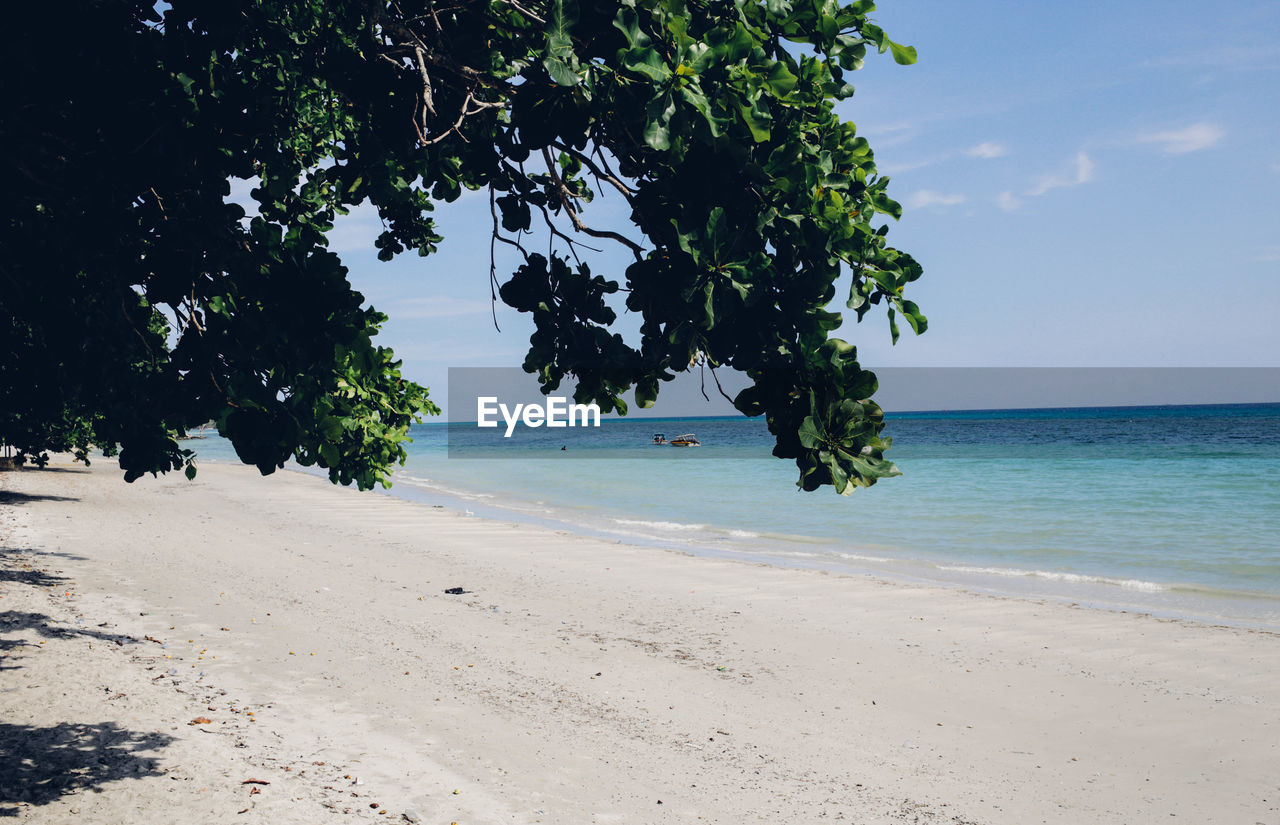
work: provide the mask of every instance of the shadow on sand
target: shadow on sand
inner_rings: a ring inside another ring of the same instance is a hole
[[[12,505],[16,506],[39,501],[56,501],[65,502],[78,501],[78,498],[53,495],[29,494],[15,491],[3,490],[0,494],[0,505]]]
[[[31,612],[10,610],[0,612],[0,651],[29,644],[25,641],[4,638],[11,634],[17,634],[30,630],[47,639],[60,639],[87,638],[112,643],[129,644],[138,642],[132,637],[121,634],[106,633],[88,628],[59,626],[47,615]]]
[[[16,569],[12,567],[2,567],[0,571],[0,583],[23,584],[40,587],[55,587],[69,580],[65,577],[48,573],[44,571],[35,569]],[[0,559],[9,554],[8,548],[0,547]]]
[[[159,775],[156,753],[174,741],[172,736],[128,730],[112,722],[93,724],[65,722],[49,726],[0,723],[0,818],[24,817],[26,807],[47,805],[70,793],[98,788],[111,782]],[[68,626],[43,613],[19,610],[0,611],[0,652],[36,646],[30,639],[33,634],[48,640],[81,638],[124,644],[137,642],[130,637],[77,626]],[[0,584],[26,585],[41,588],[59,588],[68,578],[18,564],[32,556],[75,556],[0,545]],[[40,501],[74,502],[79,499],[53,495],[36,495],[0,490],[0,505],[20,505]],[[18,654],[0,657],[0,669],[13,670]]]
[[[20,816],[23,802],[35,806],[46,805],[69,793],[97,788],[109,782],[161,775],[154,754],[175,740],[166,734],[130,731],[111,723],[92,724],[64,723],[49,727],[41,727],[0,723],[0,818]]]
[[[31,632],[47,640],[83,638],[122,645],[135,644],[138,640],[128,635],[109,633],[87,627],[67,625],[43,613],[19,610],[0,610],[0,652],[38,646],[23,637]],[[40,552],[30,550],[20,551],[0,545],[0,584],[12,584],[55,589],[70,579],[33,568],[19,569],[9,555]],[[14,663],[22,656],[0,656],[0,670],[13,670],[20,666]]]
[[[92,471],[81,464],[80,466],[48,466],[43,468],[33,467],[27,468],[27,471],[34,471],[46,473],[76,473],[81,474],[90,472]]]

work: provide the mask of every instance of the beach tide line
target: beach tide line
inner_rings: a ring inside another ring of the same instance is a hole
[[[1171,589],[1169,585],[1137,579],[1124,579],[1101,576],[1061,572],[992,567],[983,567],[963,565],[938,565],[937,569],[952,572],[992,575],[1012,578],[1016,577],[1035,578],[1073,583],[1100,584],[1110,585],[1143,592],[1163,592]]]
[[[627,526],[648,528],[672,531],[688,531],[705,529],[708,525],[701,523],[684,523],[668,521],[657,521],[630,519],[611,519],[614,523]]]

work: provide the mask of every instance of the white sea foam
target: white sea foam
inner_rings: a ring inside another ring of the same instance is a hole
[[[398,475],[396,480],[417,488],[429,490],[445,494],[451,497],[469,501],[476,501],[495,498],[491,494],[471,492],[455,488],[436,482],[429,478],[403,475]]]
[[[868,562],[879,563],[890,563],[896,560],[890,558],[858,554],[844,553],[836,553],[841,558],[848,560]]]
[[[1121,579],[1109,577],[1050,571],[1030,570],[1023,570],[1007,568],[967,566],[963,565],[939,565],[938,569],[947,571],[1007,577],[1038,578],[1047,580],[1073,583],[1102,584],[1121,587],[1126,589],[1144,592],[1162,592],[1170,589],[1168,585],[1138,579]]]
[[[700,523],[684,523],[665,521],[658,521],[627,519],[613,519],[614,523],[628,526],[673,531],[703,530],[707,525]]]
[[[729,529],[728,535],[735,538],[743,538],[752,539],[761,537],[759,533],[749,531],[734,529]]]

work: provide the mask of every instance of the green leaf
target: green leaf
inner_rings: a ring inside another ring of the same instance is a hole
[[[824,451],[820,455],[825,458],[824,463],[831,475],[833,485],[839,494],[846,495],[853,491],[850,483],[849,474],[836,456]]]
[[[654,149],[660,151],[665,151],[670,148],[670,139],[669,131],[664,123],[654,120],[647,123],[643,135],[644,140],[647,144]]]
[[[575,86],[581,82],[581,78],[574,70],[570,63],[576,63],[571,34],[571,30],[577,19],[578,10],[576,0],[551,0],[549,17],[546,30],[546,55],[543,59],[543,65],[554,82],[561,86]]]
[[[797,78],[783,62],[779,61],[773,64],[766,79],[767,83],[777,97],[784,97],[794,89],[798,82]]]
[[[687,84],[680,87],[680,94],[686,103],[691,106],[703,116],[713,137],[719,137],[722,133],[721,123],[714,114],[710,103],[700,88],[693,84]]]
[[[846,302],[846,306],[851,309],[857,310],[867,303],[867,296],[861,291],[862,283],[859,279],[854,279],[850,288],[849,296]]]
[[[719,45],[725,63],[735,63],[747,57],[753,49],[757,47],[757,42],[750,32],[742,23],[737,22],[730,36]]]
[[[706,222],[705,237],[712,253],[710,257],[711,261],[718,261],[723,258],[719,253],[728,251],[726,247],[729,239],[729,231],[726,224],[724,207],[716,206],[711,211]]]
[[[633,6],[623,5],[619,10],[613,22],[613,26],[623,33],[629,45],[633,47],[647,45],[651,42],[649,37],[639,29],[639,20],[636,10]]]
[[[633,48],[620,52],[620,60],[623,67],[637,73],[642,74],[656,81],[664,82],[670,79],[672,73],[670,69],[663,61],[660,54],[653,47],[646,46]]]
[[[550,14],[547,22],[546,35],[548,52],[553,56],[564,57],[572,54],[573,50],[571,30],[577,19],[578,10],[576,0],[550,0]]]
[[[648,119],[643,135],[644,139],[648,145],[657,150],[664,151],[670,148],[670,131],[668,127],[675,110],[674,97],[668,92],[651,100],[646,108]]]
[[[659,388],[657,378],[646,378],[637,383],[634,393],[635,399],[638,407],[644,409],[652,407],[657,399]]]
[[[911,46],[904,46],[890,40],[888,44],[895,62],[901,65],[910,65],[917,62],[917,50]]]
[[[902,313],[907,320],[909,324],[917,335],[924,333],[927,329],[927,319],[920,311],[918,306],[913,302],[908,300],[904,300],[900,302]]]
[[[876,191],[869,194],[872,203],[876,210],[880,212],[888,215],[896,219],[900,219],[902,215],[902,208],[899,203],[886,195],[881,191]]]
[[[755,142],[763,142],[770,139],[770,122],[766,113],[762,113],[752,106],[747,104],[739,104],[738,109],[743,121],[747,126]]]
[[[826,434],[821,425],[816,422],[813,416],[807,416],[800,425],[798,432],[799,441],[805,448],[816,449],[823,447],[827,442]]]
[[[575,86],[582,82],[582,77],[575,72],[559,57],[552,56],[543,59],[543,64],[553,81],[561,86]]]

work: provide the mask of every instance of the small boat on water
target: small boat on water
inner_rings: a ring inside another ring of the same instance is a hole
[[[193,433],[189,431],[185,430],[180,431],[176,436],[177,440],[203,439],[207,438],[205,430],[214,425],[208,423],[200,425],[197,432]]]
[[[663,433],[655,433],[652,444],[657,445],[667,445],[681,447],[701,446],[701,443],[694,434],[690,433],[676,436],[668,440]]]

